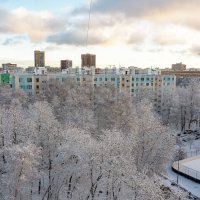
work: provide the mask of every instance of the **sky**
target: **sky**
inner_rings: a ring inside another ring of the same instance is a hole
[[[73,66],[81,66],[81,54],[88,53],[96,54],[97,67],[118,66],[156,67],[164,68],[169,67],[174,63],[183,62],[187,67],[200,68],[200,15],[199,10],[200,4],[200,0],[91,0],[0,0],[0,64],[9,62],[16,63],[20,66],[25,67],[34,65],[34,50],[38,50],[45,51],[46,61],[46,66],[59,67],[61,59],[69,59],[73,61]],[[92,2],[88,36],[88,45],[86,45],[87,31],[89,15],[90,2]]]

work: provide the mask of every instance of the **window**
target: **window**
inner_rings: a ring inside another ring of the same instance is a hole
[[[146,80],[149,81],[149,78],[147,76]]]
[[[36,85],[36,89],[39,89],[39,85]]]
[[[132,81],[134,81],[134,78],[132,78]]]
[[[122,78],[122,81],[124,81],[124,78]]]
[[[102,78],[99,78],[99,81],[102,81]]]
[[[77,78],[77,81],[80,81],[80,78]]]
[[[27,78],[27,82],[32,82],[32,78]]]
[[[83,78],[83,81],[86,81],[86,78]]]
[[[109,80],[107,79],[109,78],[105,78],[105,81]]]
[[[129,81],[130,80],[126,80],[127,84]]]
[[[138,81],[138,78],[136,78],[136,81]]]
[[[36,78],[36,82],[39,82],[39,78]]]
[[[144,78],[141,78],[141,81],[144,81]]]
[[[97,78],[94,78],[94,81],[97,81]]]
[[[111,81],[115,81],[115,78],[111,78]]]
[[[149,86],[149,83],[146,83],[146,86]]]
[[[168,81],[170,81],[170,77],[169,76]]]
[[[19,82],[23,82],[23,78],[19,78]]]
[[[136,83],[136,86],[138,86],[138,83]]]
[[[32,89],[32,85],[27,85],[26,89],[27,88],[28,89]]]
[[[132,92],[134,92],[134,89],[132,89]]]

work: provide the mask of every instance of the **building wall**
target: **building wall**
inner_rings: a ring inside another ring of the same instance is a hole
[[[11,84],[11,75],[7,73],[4,73],[0,74],[0,84],[3,85],[7,85]]]
[[[164,70],[160,73],[163,75],[176,75],[174,76],[183,78],[188,77],[200,77],[200,71],[188,71],[190,70],[184,71],[179,70],[181,71],[166,71]]]
[[[21,90],[28,94],[36,95],[42,93],[45,88],[45,86],[47,82],[47,77],[45,74],[44,76],[40,75],[24,74],[15,74],[12,79],[13,91],[16,92]]]
[[[61,64],[60,62],[61,66],[61,71],[65,69],[73,67],[72,66],[72,60],[61,60]]]
[[[43,51],[34,51],[34,61],[35,67],[45,67],[45,52]]]
[[[180,71],[186,70],[186,65],[181,63],[175,63],[177,64],[172,64],[172,70],[178,71],[182,70]]]
[[[164,101],[164,96],[165,92],[171,91],[175,91],[176,87],[176,77],[173,75],[161,75],[135,74],[137,75],[131,74],[118,74],[114,73],[106,74],[83,73],[76,73],[73,71],[75,73],[59,73],[43,75],[39,75],[21,74],[14,75],[13,82],[13,90],[16,91],[21,89],[27,93],[35,95],[42,93],[45,87],[47,81],[51,80],[55,80],[65,85],[67,80],[71,80],[75,82],[79,85],[96,87],[101,86],[105,86],[112,85],[120,91],[125,91],[129,93],[130,97],[134,97],[134,99],[139,100],[148,94],[152,100],[156,111],[161,113]]]
[[[82,54],[81,57],[81,67],[96,67],[96,55],[90,54]]]

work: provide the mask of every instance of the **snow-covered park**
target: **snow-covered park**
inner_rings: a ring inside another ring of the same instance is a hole
[[[195,182],[194,180],[190,180],[189,178],[194,179],[197,181],[200,181],[200,156],[193,156],[195,157],[188,158],[183,160],[177,161],[173,163],[173,168],[178,171],[182,173],[180,174],[184,174],[189,177],[186,177],[182,176],[179,174],[174,173],[172,170],[168,170],[168,176],[175,182],[177,182],[178,179],[178,185],[184,188],[193,194],[198,197],[200,197],[200,184]]]
[[[169,167],[167,171],[168,177],[171,182],[177,183],[177,175],[178,177],[178,185],[185,189],[189,192],[190,192],[197,197],[199,197],[200,199],[200,184],[193,181],[187,178],[177,174],[178,173],[173,172],[170,167]]]

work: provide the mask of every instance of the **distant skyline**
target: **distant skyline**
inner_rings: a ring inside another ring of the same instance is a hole
[[[20,67],[34,66],[34,50],[38,50],[45,51],[46,65],[60,67],[60,60],[67,59],[73,60],[73,66],[81,66],[81,54],[87,53],[96,54],[96,59],[97,67],[104,67],[110,65],[120,66],[158,67],[162,68],[169,67],[174,63],[181,62],[185,63],[189,67],[200,67],[200,16],[199,12],[200,0],[127,0],[92,0],[92,6],[88,45],[86,48],[86,40],[89,6],[90,0],[33,0],[0,0],[0,64],[7,62],[17,63]]]

